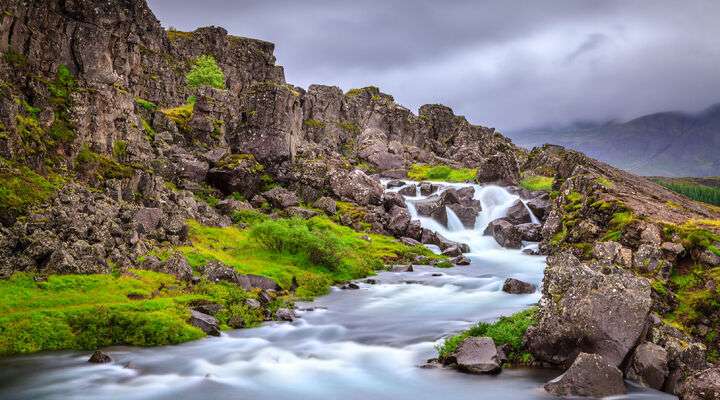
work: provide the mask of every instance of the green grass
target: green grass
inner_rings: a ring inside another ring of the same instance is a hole
[[[486,336],[492,338],[496,345],[499,346],[506,344],[510,346],[511,350],[507,356],[511,363],[526,364],[530,362],[532,358],[530,354],[523,349],[522,342],[523,337],[528,328],[536,322],[537,307],[533,307],[506,317],[502,317],[497,321],[493,323],[480,322],[469,329],[446,339],[443,344],[437,347],[439,358],[443,359],[451,355],[462,341],[469,337],[473,337]]]
[[[250,326],[263,321],[258,311],[249,309],[243,300],[255,296],[233,285],[202,282],[194,286],[189,286],[169,275],[147,271],[133,270],[128,274],[120,276],[108,275],[73,275],[51,276],[45,282],[36,282],[31,274],[17,273],[7,280],[0,280],[0,355],[27,353],[45,350],[74,349],[90,350],[110,345],[123,344],[139,346],[151,346],[179,343],[203,337],[203,332],[187,323],[190,305],[195,302],[212,301],[225,306],[224,310],[216,316],[224,326],[232,315],[241,315]]]
[[[0,221],[7,218],[9,220],[23,214],[32,206],[43,202],[49,199],[61,185],[63,181],[59,176],[53,175],[46,177],[40,175],[26,166],[17,164],[0,157],[0,216]]]
[[[652,180],[670,190],[683,195],[693,200],[715,205],[720,207],[720,187],[714,187],[701,184],[685,179],[673,179],[653,178]]]
[[[614,183],[612,181],[605,177],[599,177],[594,181],[600,185],[605,188],[608,189],[610,189],[614,187]]]
[[[554,178],[550,177],[542,176],[528,176],[530,177],[523,178],[520,182],[520,186],[528,190],[533,191],[548,191],[552,190],[552,186],[554,182]]]
[[[435,258],[431,251],[422,246],[411,247],[401,244],[391,237],[380,235],[359,233],[347,227],[336,224],[326,217],[315,217],[308,220],[298,219],[287,219],[269,220],[243,213],[242,220],[251,223],[251,227],[246,229],[233,226],[223,228],[203,226],[195,222],[190,221],[190,238],[192,245],[179,248],[193,267],[198,267],[214,259],[233,267],[240,272],[266,276],[274,280],[284,288],[289,288],[294,276],[298,282],[297,297],[308,298],[327,293],[331,284],[369,275],[386,264],[413,260],[417,254]],[[367,235],[371,240],[362,239]]]
[[[407,174],[409,179],[420,181],[426,180],[431,181],[462,182],[472,181],[476,178],[477,170],[469,168],[455,168],[445,165],[437,165],[433,166],[424,164],[413,164]]]
[[[200,55],[195,61],[191,69],[185,76],[187,84],[190,88],[198,88],[202,86],[207,86],[219,89],[225,89],[225,77],[223,71],[218,65],[214,57],[210,55]]]

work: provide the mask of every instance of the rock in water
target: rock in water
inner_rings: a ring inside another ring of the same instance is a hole
[[[527,294],[534,293],[536,288],[535,285],[517,279],[511,278],[507,278],[504,283],[502,290],[507,293],[514,294]]]
[[[458,368],[462,371],[476,374],[493,373],[497,373],[501,371],[501,366],[499,362],[497,349],[492,338],[486,337],[470,337],[461,342],[454,354]]]
[[[592,352],[603,356],[608,363],[619,366],[643,333],[652,302],[650,286],[647,280],[620,269],[599,265],[587,266],[569,253],[548,257],[543,284],[543,297],[538,315],[538,323],[527,330],[525,337],[528,348],[538,360],[556,364],[569,364],[580,352]]]
[[[491,222],[485,230],[483,234],[493,236],[497,243],[506,248],[513,248],[518,249],[522,247],[522,238],[521,233],[518,228],[503,218]]]
[[[668,362],[667,351],[661,347],[652,343],[646,342],[636,347],[627,369],[626,374],[627,378],[644,386],[658,390],[662,390],[665,381],[668,375]]]
[[[191,316],[189,322],[192,325],[200,329],[204,332],[209,335],[216,336],[220,336],[219,323],[217,319],[209,315],[193,310],[191,310]]]
[[[391,272],[413,272],[413,266],[411,265],[393,265],[389,268]]]
[[[275,319],[281,321],[285,321],[292,322],[295,318],[295,314],[292,309],[286,308],[279,308],[275,313]]]
[[[99,350],[96,350],[91,356],[88,361],[88,362],[93,363],[109,363],[113,361],[111,357],[107,354]]]
[[[514,225],[517,225],[531,222],[531,217],[529,211],[521,200],[516,200],[507,212],[506,220]]]
[[[626,391],[622,373],[618,368],[604,360],[603,357],[595,354],[580,353],[573,364],[565,373],[544,385],[545,390],[554,395],[564,397],[568,396],[601,397],[624,394]]]

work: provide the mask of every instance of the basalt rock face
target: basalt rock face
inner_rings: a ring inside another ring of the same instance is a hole
[[[720,312],[709,305],[718,295],[712,260],[707,256],[720,242],[716,222],[720,217],[718,210],[671,192],[645,179],[619,170],[581,154],[558,146],[547,145],[532,151],[522,169],[524,175],[554,176],[553,191],[543,206],[540,250],[548,256],[537,324],[526,331],[525,343],[536,359],[568,367],[578,353],[596,354],[624,371],[625,378],[687,398],[702,398],[708,387],[703,380],[692,381],[709,367],[705,357],[720,345],[715,336],[706,334],[720,325]],[[680,283],[689,276],[699,280],[689,286]],[[683,332],[668,324],[668,320],[684,326]],[[528,206],[534,212],[538,204],[528,200]],[[704,243],[693,238],[699,236],[708,238]]]

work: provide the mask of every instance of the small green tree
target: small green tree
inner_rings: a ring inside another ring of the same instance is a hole
[[[225,89],[225,79],[223,71],[221,70],[213,56],[209,55],[202,55],[196,59],[192,68],[186,75],[186,80],[189,87],[196,88],[203,86],[209,86],[220,89]]]

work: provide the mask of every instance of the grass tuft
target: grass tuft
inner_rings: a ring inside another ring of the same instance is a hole
[[[472,181],[476,178],[477,170],[469,168],[455,168],[445,165],[437,165],[433,166],[424,164],[413,164],[407,174],[409,179],[420,181],[426,180],[431,181],[462,182]]]
[[[548,191],[552,190],[552,186],[554,182],[554,178],[550,177],[542,176],[530,176],[525,178],[520,181],[520,186],[528,190],[533,191]]]

